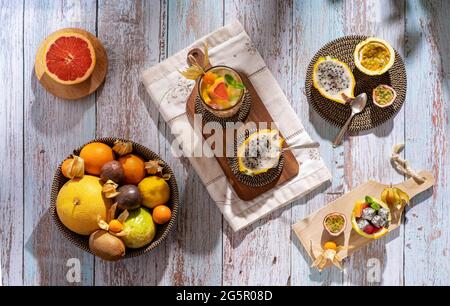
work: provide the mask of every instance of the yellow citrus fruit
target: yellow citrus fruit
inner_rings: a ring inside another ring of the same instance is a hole
[[[150,208],[153,208],[159,205],[166,204],[170,197],[170,190],[169,186],[165,180],[160,177],[156,176],[149,176],[141,181],[138,186],[138,188],[143,198],[143,205]]]
[[[114,154],[111,148],[107,145],[103,143],[98,142],[94,142],[88,144],[83,147],[80,153],[80,157],[84,160],[85,166],[85,171],[90,174],[95,175],[100,175],[102,166],[109,161],[114,160]]]
[[[171,216],[171,211],[169,207],[165,205],[157,205],[153,210],[152,214],[154,222],[158,224],[164,224],[168,222],[170,220]]]
[[[120,162],[124,171],[124,184],[136,185],[146,176],[145,169],[145,164],[144,160],[140,157],[136,155],[132,154],[127,154],[126,156],[120,157],[118,161]]]
[[[91,175],[85,175],[80,179],[75,178],[65,183],[58,193],[56,204],[57,214],[62,223],[70,230],[81,235],[89,235],[98,229],[98,220],[105,220],[112,201],[102,196],[102,185],[99,178]]]

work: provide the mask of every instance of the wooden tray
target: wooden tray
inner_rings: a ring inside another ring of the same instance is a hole
[[[69,100],[80,99],[93,93],[103,82],[106,76],[108,65],[108,61],[106,52],[100,41],[92,34],[82,29],[74,28],[65,28],[57,31],[49,35],[40,45],[35,60],[35,73],[37,78],[43,87],[49,92],[58,97]],[[88,38],[92,44],[94,48],[96,56],[96,64],[94,70],[88,79],[78,84],[70,85],[59,84],[49,77],[45,72],[45,68],[42,59],[44,56],[45,48],[50,40],[56,35],[62,32],[65,32],[70,31],[81,34]]]
[[[283,169],[278,179],[262,187],[250,187],[240,182],[233,174],[229,166],[227,158],[225,156],[225,150],[228,145],[233,145],[233,143],[229,144],[226,143],[226,133],[224,133],[224,157],[216,157],[229,182],[234,189],[239,198],[246,201],[252,200],[267,191],[274,187],[284,183],[296,176],[299,172],[299,165],[295,157],[290,150],[284,152],[285,161]],[[246,87],[252,98],[252,103],[250,113],[244,123],[255,122],[256,124],[264,122],[268,124],[273,123],[273,120],[248,78],[242,73],[238,71]],[[198,81],[193,89],[193,90],[187,101],[186,106],[188,116],[192,123],[195,112],[195,99],[198,93]],[[188,53],[195,57],[198,63],[204,63],[204,55],[201,49],[195,48]],[[206,139],[212,135],[203,133],[203,137]],[[204,67],[205,69],[211,67],[210,62]],[[187,64],[190,64],[189,59]]]
[[[318,254],[313,254],[312,246],[316,249],[322,249],[323,244],[327,241],[335,241],[337,245],[341,245],[346,247],[353,246],[350,250],[343,250],[339,252],[341,260],[351,255],[359,249],[375,240],[365,238],[356,233],[352,228],[350,217],[356,201],[362,199],[367,195],[380,199],[381,193],[388,185],[383,184],[373,181],[369,181],[356,188],[300,221],[293,225],[293,229],[313,261]],[[408,194],[411,199],[418,194],[430,188],[434,185],[434,180],[433,175],[429,172],[423,171],[418,174],[425,178],[425,182],[419,185],[413,178],[393,186],[399,188]],[[332,237],[323,227],[322,221],[326,215],[333,212],[339,212],[343,214],[347,217],[347,225],[343,234],[337,237]],[[400,226],[404,206],[402,210],[391,209],[392,216],[392,220],[388,230],[392,231]],[[330,262],[327,267],[332,264]]]

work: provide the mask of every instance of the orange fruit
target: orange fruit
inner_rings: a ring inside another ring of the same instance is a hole
[[[96,57],[94,48],[88,38],[78,33],[68,31],[66,32],[60,32],[56,33],[51,36],[44,53],[44,61],[45,71],[47,75],[60,84],[69,85],[77,84],[82,82],[89,78],[93,71],[96,63]]]
[[[94,142],[86,145],[83,147],[80,153],[80,157],[84,159],[85,167],[86,172],[93,175],[100,175],[102,166],[109,161],[114,160],[114,155],[112,149],[107,145],[103,143],[98,142]]]
[[[171,216],[171,212],[170,208],[164,205],[159,205],[154,208],[152,213],[153,221],[158,224],[164,224],[168,222],[170,220]]]
[[[140,157],[136,155],[132,154],[127,154],[127,155],[120,157],[118,161],[119,161],[123,168],[125,177],[124,184],[138,185],[140,181],[146,176],[145,169],[145,164],[144,160]]]
[[[217,77],[213,72],[209,71],[208,72],[207,71],[203,77],[203,82],[206,84],[210,85],[214,84],[215,81]]]

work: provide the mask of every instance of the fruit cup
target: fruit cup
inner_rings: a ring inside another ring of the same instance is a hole
[[[198,93],[204,108],[214,115],[221,118],[227,118],[231,117],[237,113],[241,106],[245,92],[245,88],[243,84],[242,79],[237,71],[227,66],[214,66],[210,68],[200,77],[198,87]]]

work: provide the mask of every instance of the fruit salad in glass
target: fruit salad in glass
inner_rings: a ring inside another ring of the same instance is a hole
[[[230,117],[237,113],[242,103],[245,90],[245,87],[239,74],[233,69],[226,66],[214,66],[205,71],[205,72],[200,78],[198,86],[199,93],[198,93],[205,108],[217,117],[226,118]]]

